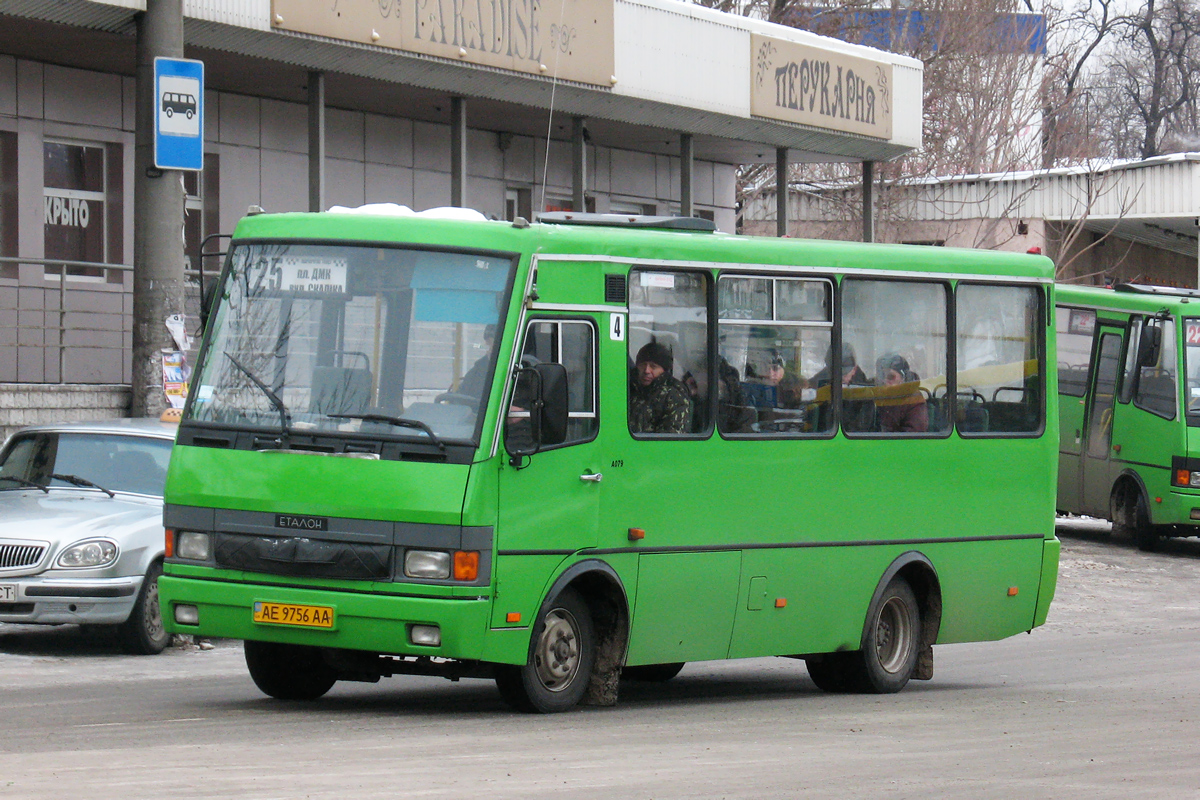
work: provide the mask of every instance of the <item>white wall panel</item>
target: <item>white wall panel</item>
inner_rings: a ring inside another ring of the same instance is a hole
[[[614,7],[615,59],[618,81],[612,91],[617,94],[748,117],[750,101],[751,49],[749,31],[706,17],[695,16],[689,12],[696,7],[676,4],[670,9],[633,0],[617,0]]]
[[[270,0],[184,0],[184,13],[186,17],[259,30],[270,30]],[[126,0],[130,3],[139,2],[143,10],[145,0]]]

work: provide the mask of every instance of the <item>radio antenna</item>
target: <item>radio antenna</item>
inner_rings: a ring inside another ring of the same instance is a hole
[[[551,144],[551,138],[553,127],[553,118],[556,94],[557,80],[557,75],[561,50],[557,43],[558,36],[554,34],[562,32],[562,23],[565,12],[565,7],[568,0],[561,0],[560,9],[560,16],[557,26],[552,27],[552,38],[554,42],[555,56],[553,68],[551,73],[552,85],[548,117],[548,122],[539,207],[545,211],[546,186],[548,177],[548,166]],[[583,209],[573,209],[577,212]],[[536,219],[537,213],[532,215]]]

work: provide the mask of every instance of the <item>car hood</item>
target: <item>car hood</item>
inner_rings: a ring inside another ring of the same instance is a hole
[[[0,490],[0,539],[33,540],[53,543],[65,543],[95,536],[121,537],[123,533],[139,531],[149,526],[161,526],[161,501],[156,498],[125,496],[119,494],[113,499],[102,493],[52,489],[49,494],[36,490]]]

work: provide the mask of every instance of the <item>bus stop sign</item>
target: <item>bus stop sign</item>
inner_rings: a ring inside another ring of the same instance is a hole
[[[203,61],[157,57],[154,61],[155,110],[154,143],[154,166],[160,169],[190,170],[199,171],[203,169],[204,67]]]

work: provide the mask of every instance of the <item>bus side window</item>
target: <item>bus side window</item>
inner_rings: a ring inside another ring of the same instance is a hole
[[[1044,408],[1040,337],[1042,327],[1041,290],[1037,287],[959,283],[956,294],[958,374],[957,381],[961,432],[979,435],[1038,432],[1041,428]]]
[[[535,320],[528,324],[521,360],[523,365],[552,362],[562,364],[567,371],[568,403],[568,420],[567,435],[563,444],[571,444],[594,439],[598,429],[598,411],[596,401],[596,338],[594,326],[587,320],[563,320],[559,321]]]
[[[1059,394],[1074,397],[1084,397],[1087,391],[1090,359],[1097,315],[1093,310],[1064,307],[1057,307],[1056,312],[1056,339]]]
[[[948,284],[936,281],[846,279],[842,281],[843,315],[843,345],[851,345],[849,354],[843,349],[843,362],[850,356],[859,369],[852,373],[844,363],[841,416],[843,431],[850,435],[917,436],[948,433],[950,426],[949,406],[953,398],[947,395],[948,347],[947,315],[948,305]]]
[[[711,428],[708,399],[714,385],[708,378],[709,327],[708,306],[710,279],[706,273],[657,269],[631,271],[629,285],[628,357],[630,370],[628,385],[628,425],[632,435],[706,436]],[[694,397],[688,386],[695,388],[699,394]]]
[[[1152,319],[1147,322],[1147,326],[1160,328],[1161,334],[1158,357],[1153,364],[1140,365],[1134,402],[1137,407],[1167,419],[1174,419],[1177,411],[1177,399],[1176,351],[1174,327],[1174,321],[1169,319],[1162,320]]]

